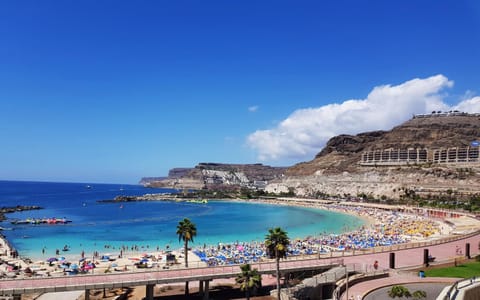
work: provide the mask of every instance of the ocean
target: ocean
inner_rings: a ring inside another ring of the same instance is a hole
[[[89,255],[96,251],[100,253],[118,253],[122,247],[135,247],[142,252],[171,249],[180,249],[183,245],[176,234],[176,227],[182,218],[189,218],[197,227],[197,234],[190,246],[197,247],[222,243],[247,242],[262,242],[269,228],[280,227],[286,231],[291,239],[328,234],[336,234],[359,227],[365,224],[364,220],[354,216],[312,208],[209,200],[207,204],[167,201],[132,202],[118,203],[101,203],[96,201],[111,199],[119,195],[140,195],[151,193],[173,192],[173,190],[147,188],[137,185],[5,181],[0,181],[0,206],[37,205],[44,209],[7,214],[7,220],[0,223],[1,227],[11,229],[2,232],[13,247],[18,250],[20,256],[36,260],[54,256],[57,249],[62,250],[66,244],[69,248],[69,252],[61,252],[67,256],[79,256],[82,251]],[[14,225],[9,222],[14,219],[39,218],[53,218],[68,218],[72,223],[53,225],[44,224],[36,225]]]

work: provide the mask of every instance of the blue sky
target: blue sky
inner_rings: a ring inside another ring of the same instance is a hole
[[[475,1],[164,1],[46,1],[0,1],[0,180],[25,180],[136,183],[143,176],[164,176],[173,167],[194,167],[198,162],[261,163],[277,166],[287,166],[312,159],[332,136],[344,133],[354,134],[370,130],[389,129],[408,119],[415,113],[454,109],[480,113],[479,85],[480,81],[480,5]]]

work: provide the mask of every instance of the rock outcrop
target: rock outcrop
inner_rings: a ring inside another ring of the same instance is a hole
[[[272,180],[281,178],[287,168],[279,167],[273,167],[260,164],[233,164],[211,163],[200,163],[194,168],[177,168],[170,170],[168,177],[160,180],[151,180],[142,184],[153,187],[176,188],[185,188],[200,189],[204,188],[235,189],[243,187],[250,188],[264,188],[266,184]]]

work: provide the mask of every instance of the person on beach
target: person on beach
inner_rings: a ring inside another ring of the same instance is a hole
[[[376,259],[373,265],[374,269],[377,270],[378,268],[378,262]]]

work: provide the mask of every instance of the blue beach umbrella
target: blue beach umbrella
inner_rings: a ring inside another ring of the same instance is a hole
[[[59,260],[55,257],[50,257],[52,258],[48,258],[47,261],[47,262],[51,263],[52,262],[58,261]]]
[[[80,267],[76,264],[73,264],[69,267],[73,270],[75,270],[79,268]]]

